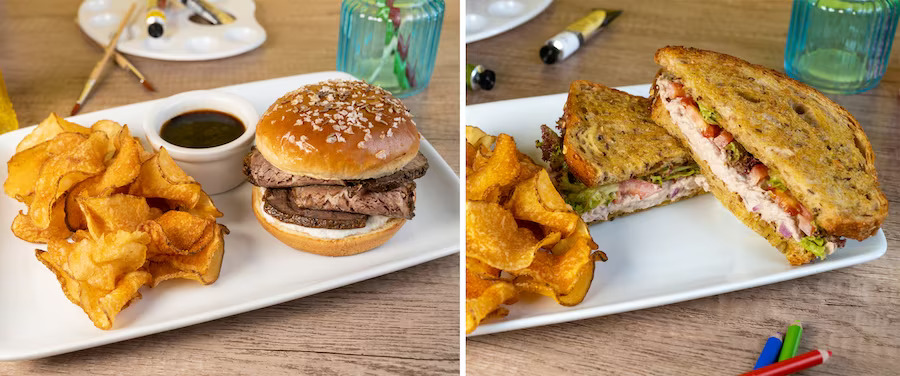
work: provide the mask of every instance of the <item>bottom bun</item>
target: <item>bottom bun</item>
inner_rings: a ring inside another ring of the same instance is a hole
[[[387,242],[402,227],[406,220],[399,218],[391,218],[382,226],[365,233],[337,239],[320,238],[292,229],[292,225],[281,222],[264,212],[262,198],[266,188],[253,186],[252,191],[252,205],[254,214],[263,227],[278,240],[295,249],[324,256],[347,256],[361,253],[375,248]]]

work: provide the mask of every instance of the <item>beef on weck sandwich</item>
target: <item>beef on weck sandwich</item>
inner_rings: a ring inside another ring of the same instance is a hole
[[[563,115],[558,122],[560,136],[547,126],[542,126],[542,138],[537,145],[554,173],[558,188],[566,200],[588,223],[605,221],[623,215],[678,201],[705,192],[706,182],[687,150],[673,137],[651,120],[649,111],[650,99],[631,95],[596,83],[580,80],[571,83]]]
[[[845,110],[819,92],[780,73],[724,54],[683,47],[665,47],[656,52],[655,61],[662,66],[652,90],[652,118],[686,145],[708,179],[711,192],[744,223],[764,237],[785,255],[792,266],[807,263],[817,257],[822,258],[844,245],[844,237],[862,240],[874,235],[887,215],[888,202],[879,187],[874,164],[874,153],[859,123]]]
[[[419,135],[408,109],[387,91],[360,81],[328,81],[306,86],[285,95],[272,104],[256,126],[256,146],[244,160],[244,172],[253,186],[253,211],[263,227],[281,241],[294,248],[322,255],[339,256],[356,254],[379,246],[393,236],[406,221],[414,217],[416,180],[424,175],[428,167],[427,159],[419,151]]]

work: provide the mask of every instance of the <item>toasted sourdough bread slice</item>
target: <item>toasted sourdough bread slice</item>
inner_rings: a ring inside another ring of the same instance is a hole
[[[811,252],[805,249],[797,242],[792,239],[786,238],[777,233],[775,226],[761,219],[759,214],[746,210],[742,199],[738,194],[727,189],[723,181],[713,174],[707,162],[701,158],[695,158],[700,168],[702,173],[706,177],[710,192],[728,209],[747,226],[768,240],[770,244],[783,253],[791,265],[801,265],[811,262],[816,256]],[[674,123],[662,101],[656,100],[652,102],[651,112],[655,121],[678,137],[684,144],[688,144],[688,140]],[[656,95],[655,84],[651,94]]]
[[[860,125],[846,110],[817,91],[778,72],[728,55],[696,49],[670,46],[657,51],[655,59],[664,71],[680,79],[686,91],[695,101],[716,112],[719,125],[732,134],[735,140],[764,164],[777,170],[790,193],[814,214],[816,223],[829,234],[862,240],[873,235],[887,216],[888,201],[880,189],[874,165],[874,153]],[[694,159],[700,164],[718,198],[746,223],[791,257],[793,247],[781,248],[774,229],[765,228],[756,215],[730,202],[740,198],[726,196],[722,182],[709,175],[709,167],[695,154]],[[652,117],[656,122],[684,140],[678,127],[673,124],[663,105],[658,101],[654,84]]]
[[[598,84],[578,79],[571,84],[560,125],[564,128],[563,153],[570,172],[587,186],[594,187],[649,175],[666,166],[679,166],[691,161],[689,152],[673,137],[652,121],[649,110],[650,102],[648,98],[635,96]]]

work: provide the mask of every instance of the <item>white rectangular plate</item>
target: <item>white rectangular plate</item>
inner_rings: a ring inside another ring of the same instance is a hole
[[[155,288],[142,288],[143,298],[121,312],[112,330],[105,331],[95,328],[84,312],[66,299],[54,275],[35,258],[34,248],[46,249],[44,245],[27,243],[15,237],[9,229],[15,214],[25,206],[4,195],[0,199],[0,360],[33,359],[110,343],[195,324],[276,304],[396,271],[455,253],[459,248],[459,183],[457,176],[430,144],[422,142],[420,150],[429,159],[430,167],[426,175],[418,180],[416,217],[410,221],[386,244],[374,250],[354,256],[335,258],[314,255],[292,249],[279,242],[261,227],[251,210],[249,182],[212,198],[224,215],[219,221],[231,230],[225,239],[225,255],[218,282],[208,286],[185,280],[167,281]],[[215,90],[237,94],[251,101],[261,115],[279,96],[302,85],[327,79],[352,77],[340,72],[321,72],[225,87]],[[88,126],[97,120],[110,119],[129,126],[134,135],[142,137],[141,120],[155,100],[76,116],[69,120]],[[13,155],[16,144],[32,129],[27,128],[0,136],[0,182],[7,179],[6,161]]]
[[[547,297],[523,300],[509,307],[510,313],[506,318],[485,322],[470,335],[481,335],[601,316],[664,305],[779,282],[874,260],[885,253],[888,244],[882,231],[862,242],[848,240],[846,246],[824,260],[798,267],[791,267],[784,257],[763,238],[742,224],[709,193],[698,197],[590,226],[591,235],[610,259],[604,263],[598,263],[591,289],[582,303],[573,307],[562,307]],[[466,123],[479,127],[489,134],[505,133],[514,137],[520,150],[539,161],[540,155],[533,142],[541,137],[539,127],[542,123],[552,127],[561,115],[567,94],[559,94],[466,106]],[[649,84],[618,88],[633,95],[647,96]]]

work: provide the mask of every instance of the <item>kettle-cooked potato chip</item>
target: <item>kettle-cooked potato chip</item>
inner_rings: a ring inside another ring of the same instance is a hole
[[[160,148],[159,152],[141,165],[140,173],[134,183],[130,186],[129,193],[133,195],[162,198],[172,201],[178,206],[184,208],[192,208],[196,206],[201,197],[202,190],[200,184],[181,170],[169,155],[165,148]]]
[[[141,157],[144,150],[138,139],[131,137],[127,126],[121,129],[117,134],[115,141],[119,146],[106,169],[98,180],[88,188],[87,194],[91,196],[109,196],[115,189],[126,186],[135,181],[140,173],[142,164]]]
[[[223,213],[216,208],[212,200],[205,192],[201,192],[200,198],[197,202],[196,205],[188,209],[187,212],[195,216],[202,218],[209,219],[213,219],[218,218],[223,216]]]
[[[153,275],[152,287],[157,286],[160,282],[171,279],[188,279],[198,281],[205,285],[211,284],[217,280],[221,267],[224,252],[223,227],[217,226],[218,230],[212,240],[201,253],[204,257],[198,257],[192,260],[184,257],[176,257],[159,261],[148,261],[148,271]],[[184,263],[194,263],[186,267]],[[199,263],[203,263],[203,265],[194,266]]]
[[[534,261],[525,268],[517,270],[509,270],[511,274],[518,276],[522,275],[529,276],[540,282],[546,283],[558,294],[568,294],[574,287],[585,265],[594,263],[587,240],[579,237],[569,237],[561,240],[553,247],[555,251],[539,251],[535,254]]]
[[[467,144],[472,144],[477,150],[483,147],[487,148],[491,145],[496,141],[496,137],[489,135],[478,127],[466,126],[466,140]]]
[[[50,225],[46,228],[40,228],[35,225],[29,216],[21,212],[14,218],[11,228],[13,234],[23,240],[34,243],[46,243],[53,239],[64,239],[69,237],[72,233],[67,226],[65,222],[65,200],[61,199],[54,205],[51,214],[51,218]]]
[[[495,279],[500,277],[501,270],[493,267],[477,259],[470,257],[466,257],[466,270],[470,271],[484,278],[491,278]]]
[[[36,250],[36,257],[56,275],[67,298],[81,307],[98,328],[110,330],[117,314],[131,302],[140,297],[139,287],[174,278],[193,279],[207,285],[218,279],[224,252],[224,236],[228,229],[215,221],[223,215],[196,181],[181,170],[164,149],[157,153],[148,152],[138,138],[132,137],[128,128],[107,120],[97,122],[89,129],[64,120],[53,114],[22,141],[17,152],[8,163],[9,176],[4,183],[4,192],[29,206],[27,213],[20,213],[13,221],[12,230],[16,236],[31,242],[47,242],[47,251]]]
[[[197,275],[196,279],[204,284],[209,284],[216,281],[219,274],[224,253],[224,226],[216,225],[215,233],[210,242],[208,242],[202,250],[193,254],[185,255],[159,254],[151,255],[149,259],[153,262],[166,264],[185,273],[177,278],[190,278],[184,275]],[[154,279],[157,279],[157,275],[154,275]]]
[[[490,266],[504,270],[515,270],[525,268],[533,261],[535,252],[541,248],[551,246],[560,240],[560,232],[551,233],[539,241],[530,230],[518,226],[512,214],[498,204],[483,202],[471,202],[466,203],[466,256],[474,258],[486,263]]]
[[[4,184],[4,190],[7,195],[21,202],[30,203],[29,197],[33,196],[35,185],[40,175],[43,164],[53,156],[70,149],[87,139],[87,136],[79,133],[65,132],[54,138],[17,153],[12,156],[8,163],[8,177]]]
[[[144,222],[141,226],[141,230],[151,235],[150,255],[162,254],[177,255],[189,255],[197,253],[204,249],[217,233],[218,227],[214,219],[207,219],[195,216],[187,212],[173,210],[166,212],[156,219]]]
[[[145,232],[121,232],[106,234],[99,239],[84,238],[76,243],[70,243],[65,240],[52,240],[48,245],[48,251],[35,250],[36,257],[56,274],[66,296],[85,311],[96,327],[103,329],[110,329],[118,312],[133,300],[140,298],[138,291],[140,287],[151,282],[153,276],[141,269],[146,259],[146,243],[150,240]]]
[[[484,278],[471,270],[466,269],[466,333],[471,333],[480,323],[484,319],[488,317],[499,309],[501,304],[511,304],[517,299],[517,294],[515,286],[511,283],[507,281],[499,279],[492,280]]]
[[[517,185],[510,198],[505,205],[512,213],[515,218],[531,221],[547,227],[553,231],[562,233],[562,237],[569,236],[575,229],[580,217],[567,205],[554,188],[548,174],[544,169],[539,173]]]
[[[96,132],[102,132],[106,134],[110,142],[107,153],[107,159],[111,157],[120,147],[119,135],[123,128],[120,124],[110,120],[100,120],[91,126],[91,131]]]
[[[79,197],[77,201],[81,211],[84,215],[87,227],[91,236],[98,237],[106,233],[121,231],[134,231],[150,217],[150,209],[143,197],[121,194],[116,194],[108,197]]]
[[[118,231],[104,234],[98,238],[85,240],[72,244],[68,250],[66,264],[68,271],[74,279],[85,282],[94,287],[106,290],[112,290],[121,276],[142,267],[146,260],[146,246],[149,242],[149,236],[145,233],[138,231],[132,232]]]
[[[76,184],[103,171],[105,167],[104,158],[109,140],[104,133],[94,132],[87,139],[65,152],[52,156],[42,166],[39,177],[36,182],[34,198],[29,207],[29,215],[37,227],[42,228],[48,227],[50,222],[50,212],[55,202]]]
[[[480,201],[491,195],[491,191],[497,191],[512,184],[520,172],[520,167],[518,159],[518,152],[514,141],[512,137],[502,133],[498,138],[492,154],[483,167],[478,168],[478,159],[476,155],[475,168],[475,172],[467,177],[466,188],[466,194],[467,200]]]
[[[71,132],[80,133],[86,135],[91,133],[91,130],[66,120],[60,117],[56,113],[52,113],[43,121],[30,133],[24,137],[22,141],[17,145],[16,150],[17,153],[54,138],[58,135],[65,132]]]
[[[520,291],[529,291],[553,298],[559,304],[565,306],[573,306],[582,302],[586,295],[591,285],[593,278],[595,266],[593,262],[583,265],[582,270],[577,273],[578,275],[576,282],[568,293],[561,293],[553,289],[551,284],[542,282],[532,277],[526,276],[522,276],[516,277],[513,283]]]
[[[594,262],[607,259],[601,251],[591,252],[598,247],[591,237],[586,225],[556,190],[547,171],[526,155],[518,151],[512,138],[504,134],[493,137],[474,127],[467,127],[466,173],[467,179],[466,236],[466,296],[467,333],[473,331],[483,320],[505,316],[508,311],[500,304],[512,304],[515,299],[503,300],[522,290],[545,295],[566,306],[578,304],[584,299],[593,280]]]

